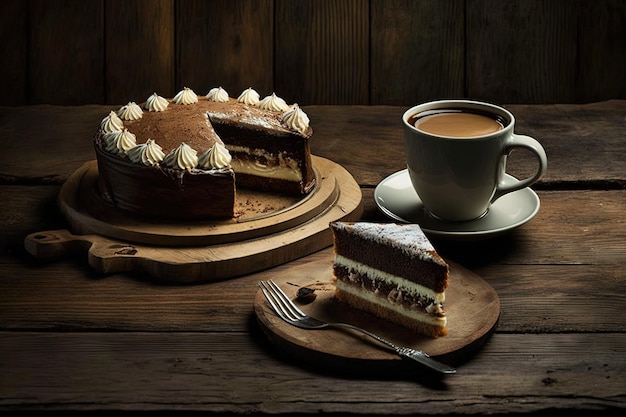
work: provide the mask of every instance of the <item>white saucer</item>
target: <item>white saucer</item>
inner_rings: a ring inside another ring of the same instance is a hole
[[[494,202],[486,215],[478,219],[465,222],[448,222],[437,219],[427,214],[420,199],[412,186],[408,171],[404,169],[389,176],[379,183],[374,192],[375,201],[381,211],[386,215],[399,222],[419,224],[424,232],[434,237],[446,239],[482,239],[491,238],[520,226],[527,222],[535,216],[539,209],[540,203],[538,196],[532,189],[526,188],[504,195]],[[514,177],[507,175],[504,181],[515,181]]]

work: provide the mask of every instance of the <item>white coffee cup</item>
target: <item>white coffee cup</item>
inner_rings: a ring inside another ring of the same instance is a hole
[[[412,184],[428,213],[437,218],[448,221],[467,221],[479,218],[485,215],[494,201],[505,194],[528,187],[537,181],[544,173],[547,167],[547,157],[542,145],[534,138],[514,133],[515,119],[511,113],[502,107],[487,103],[467,100],[440,100],[417,105],[406,111],[403,116],[406,162]],[[507,157],[514,148],[524,148],[535,154],[539,163],[537,171],[527,178],[515,182],[504,181]]]

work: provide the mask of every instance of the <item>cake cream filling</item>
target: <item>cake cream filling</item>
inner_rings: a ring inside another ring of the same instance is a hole
[[[405,291],[409,294],[429,299],[435,304],[442,304],[445,300],[445,293],[438,293],[430,289],[401,277],[371,267],[339,255],[335,255],[335,263],[346,267],[350,270],[362,275],[370,277],[377,277],[376,280],[384,281],[390,285],[397,286],[400,291]]]
[[[287,157],[284,153],[272,154],[260,149],[253,150],[247,147],[227,145],[227,149],[233,154],[233,158],[231,162],[231,166],[236,173],[246,174],[268,178],[297,182],[302,181],[302,174],[297,161],[291,158]],[[237,154],[244,154],[263,157],[268,164],[237,158]]]
[[[351,294],[373,304],[382,306],[399,314],[414,320],[441,327],[445,327],[447,324],[447,318],[444,316],[433,316],[428,314],[423,311],[414,309],[403,304],[397,304],[391,303],[385,298],[363,288],[352,285],[340,280],[336,280],[336,288],[340,291]]]

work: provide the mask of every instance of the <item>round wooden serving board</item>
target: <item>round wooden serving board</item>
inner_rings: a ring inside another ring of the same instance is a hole
[[[80,234],[95,233],[99,235],[131,242],[168,246],[184,246],[220,244],[247,240],[286,230],[315,218],[336,203],[340,192],[356,196],[360,205],[361,192],[358,185],[347,171],[337,164],[325,158],[311,156],[316,176],[316,185],[314,190],[306,196],[286,196],[277,194],[257,192],[247,189],[238,189],[235,204],[236,217],[231,219],[182,222],[141,217],[133,215],[109,205],[100,198],[97,192],[98,167],[95,160],[86,163],[68,178],[59,195],[59,207],[69,222],[73,231]],[[348,207],[347,211],[352,211],[356,207]]]
[[[303,279],[296,276],[278,277],[274,280],[300,307],[306,313],[321,320],[345,322],[365,328],[398,345],[407,346],[422,350],[431,356],[450,362],[459,362],[480,347],[494,329],[500,315],[500,302],[496,291],[479,276],[457,264],[450,262],[450,282],[446,292],[445,309],[448,320],[448,335],[435,339],[415,334],[411,331],[345,305],[335,299],[331,260],[320,268],[319,279],[312,281],[308,273]],[[342,329],[305,330],[289,325],[274,313],[260,289],[255,296],[254,309],[261,327],[271,340],[280,347],[301,358],[312,362],[323,361],[333,363],[360,365],[365,361],[397,361],[401,358],[364,335]],[[307,304],[296,301],[296,292],[301,287],[315,288],[317,296],[314,301]]]
[[[96,160],[88,162],[71,175],[62,188],[58,200],[60,209],[70,224],[71,231],[59,230],[34,233],[25,238],[25,248],[37,258],[50,260],[74,252],[87,251],[89,264],[99,273],[136,272],[146,273],[158,281],[176,283],[196,283],[235,277],[266,269],[304,256],[331,245],[333,239],[328,223],[339,220],[356,221],[362,214],[361,189],[351,175],[341,166],[327,159],[313,156],[313,163],[316,174],[316,189],[307,196],[295,198],[238,189],[236,207],[239,217],[227,220],[183,223],[140,219],[106,205],[95,192],[98,175]]]

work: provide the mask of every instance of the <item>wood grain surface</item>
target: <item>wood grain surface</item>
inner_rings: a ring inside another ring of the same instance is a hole
[[[199,94],[207,94],[210,88],[221,86],[233,97],[237,97],[245,88],[252,87],[262,94],[271,94],[274,87],[274,60],[273,49],[275,40],[273,28],[274,24],[273,5],[272,0],[260,0],[249,2],[226,0],[213,1],[195,0],[187,0],[175,2],[176,20],[176,81],[175,85],[179,88],[184,85],[194,89]]]
[[[504,103],[577,103],[626,98],[626,51],[624,47],[626,6],[622,0],[568,1],[525,0],[517,3],[494,0],[296,0],[221,0],[217,1],[187,0],[93,0],[85,4],[71,0],[3,0],[0,5],[0,45],[6,64],[0,68],[0,105],[61,104],[126,104],[129,100],[142,101],[155,91],[170,96],[187,85],[202,95],[221,84],[233,97],[251,85],[264,95],[274,92],[298,104],[409,105],[437,98],[465,97]]]
[[[111,106],[42,106],[0,108],[0,370],[0,411],[8,415],[26,411],[37,414],[51,410],[70,414],[87,411],[154,414],[180,414],[285,415],[322,413],[348,415],[506,415],[541,417],[552,415],[620,417],[626,407],[626,332],[626,263],[626,179],[623,125],[626,103],[621,99],[581,105],[506,105],[517,117],[518,133],[534,135],[548,151],[548,172],[534,188],[542,202],[539,213],[528,223],[506,235],[482,242],[433,241],[436,248],[445,258],[481,277],[499,295],[500,317],[492,335],[481,348],[457,366],[457,375],[437,381],[400,361],[382,361],[384,365],[347,369],[333,362],[306,362],[270,342],[257,322],[254,306],[259,280],[298,278],[298,282],[315,282],[333,255],[329,246],[301,258],[236,278],[191,285],[158,284],[142,272],[99,273],[90,266],[82,246],[51,262],[34,259],[24,248],[24,238],[33,232],[68,229],[68,223],[55,204],[63,183],[85,162],[95,158],[90,135]],[[373,202],[373,190],[380,180],[404,167],[399,119],[404,106],[307,106],[314,130],[313,153],[343,166],[361,187],[364,221],[389,221]],[[531,168],[532,162],[516,155],[516,170]],[[612,32],[609,18],[605,31]]]
[[[548,169],[534,189],[619,189],[624,182],[626,154],[620,151],[623,145],[623,127],[626,104],[624,99],[581,105],[506,105],[516,118],[516,133],[533,136],[544,146],[548,157]],[[61,184],[86,161],[94,159],[95,155],[91,139],[98,124],[116,106],[98,105],[79,106],[80,118],[62,106],[41,105],[28,107],[0,107],[0,145],[11,152],[0,152],[0,179],[6,183]],[[314,131],[310,144],[313,154],[333,161],[346,168],[360,185],[367,188],[374,187],[388,175],[406,168],[400,118],[407,108],[402,106],[308,106],[304,108],[309,117]],[[512,175],[520,177],[534,169],[534,159],[522,152],[515,152],[510,156],[507,168]],[[56,155],[52,159],[44,152],[30,152],[29,160],[14,156],[28,153],[33,146],[45,147]],[[360,152],[354,152],[357,145]]]
[[[105,23],[104,42],[106,59],[104,69],[106,76],[105,85],[106,103],[114,103],[143,102],[156,91],[162,96],[171,97],[184,87],[175,85],[175,56],[174,3],[170,0],[143,0],[128,2],[121,0],[104,1],[104,19]]]

